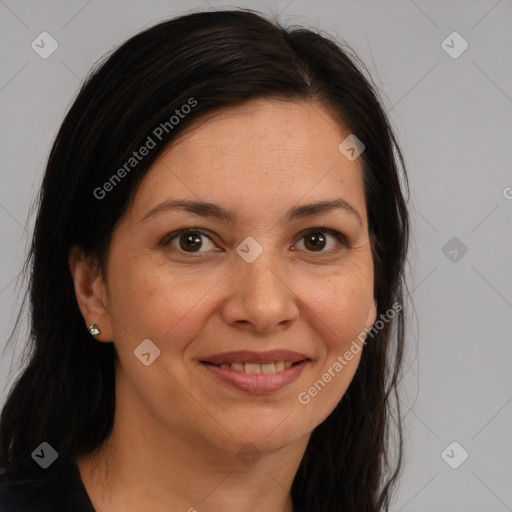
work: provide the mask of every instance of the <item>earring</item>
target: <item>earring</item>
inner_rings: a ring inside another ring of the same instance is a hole
[[[93,336],[99,335],[101,331],[97,325],[93,323],[93,324],[90,325],[89,329],[89,333]]]

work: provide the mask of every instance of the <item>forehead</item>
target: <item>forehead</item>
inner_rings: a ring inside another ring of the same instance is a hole
[[[268,207],[275,209],[280,205],[289,206],[301,201],[306,202],[342,197],[354,204],[365,218],[361,157],[351,162],[339,151],[338,146],[350,134],[325,107],[315,102],[288,102],[272,100],[254,100],[242,105],[223,110],[206,120],[200,121],[175,141],[163,152],[143,179],[134,201],[133,210],[139,217],[158,202],[175,198],[203,199],[237,210],[241,208],[251,209]]]

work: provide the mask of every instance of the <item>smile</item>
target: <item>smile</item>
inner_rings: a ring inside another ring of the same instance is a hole
[[[306,354],[286,350],[272,350],[267,352],[245,351],[227,352],[204,357],[199,360],[201,367],[205,368],[215,381],[232,388],[251,394],[266,394],[282,390],[296,380],[311,361]]]
[[[225,368],[230,368],[239,372],[244,372],[248,374],[263,374],[270,375],[279,372],[283,371],[285,369],[290,368],[294,364],[298,364],[290,361],[278,361],[274,362],[261,364],[253,363],[235,363],[229,364],[223,363],[219,365],[215,365],[216,367]]]

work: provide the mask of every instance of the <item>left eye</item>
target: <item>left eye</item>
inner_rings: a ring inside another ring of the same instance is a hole
[[[332,238],[335,238],[341,246],[345,248],[350,246],[347,239],[342,233],[329,229],[321,228],[310,230],[303,234],[300,240],[305,239],[304,246],[308,248],[312,248],[312,251],[307,252],[314,252],[331,253],[341,249],[340,247],[324,251],[325,246],[327,239],[326,234]]]
[[[341,233],[334,230],[323,228],[311,229],[301,235],[300,241],[305,240],[304,246],[308,252],[332,253],[343,248],[350,247],[347,238]],[[190,254],[207,251],[198,251],[203,247],[202,237],[206,238],[214,245],[210,237],[205,232],[195,229],[184,229],[172,233],[164,238],[161,245],[170,246],[175,250],[182,251]],[[341,247],[327,250],[324,250],[329,237],[336,239]],[[178,240],[179,248],[172,244],[176,240]],[[217,248],[216,252],[222,251]]]

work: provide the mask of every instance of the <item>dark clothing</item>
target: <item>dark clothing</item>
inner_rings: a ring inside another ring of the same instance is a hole
[[[46,469],[41,469],[39,476],[30,478],[25,475],[15,475],[8,472],[0,475],[0,512],[95,512],[80,476],[76,462],[67,462],[57,466],[51,466]]]

